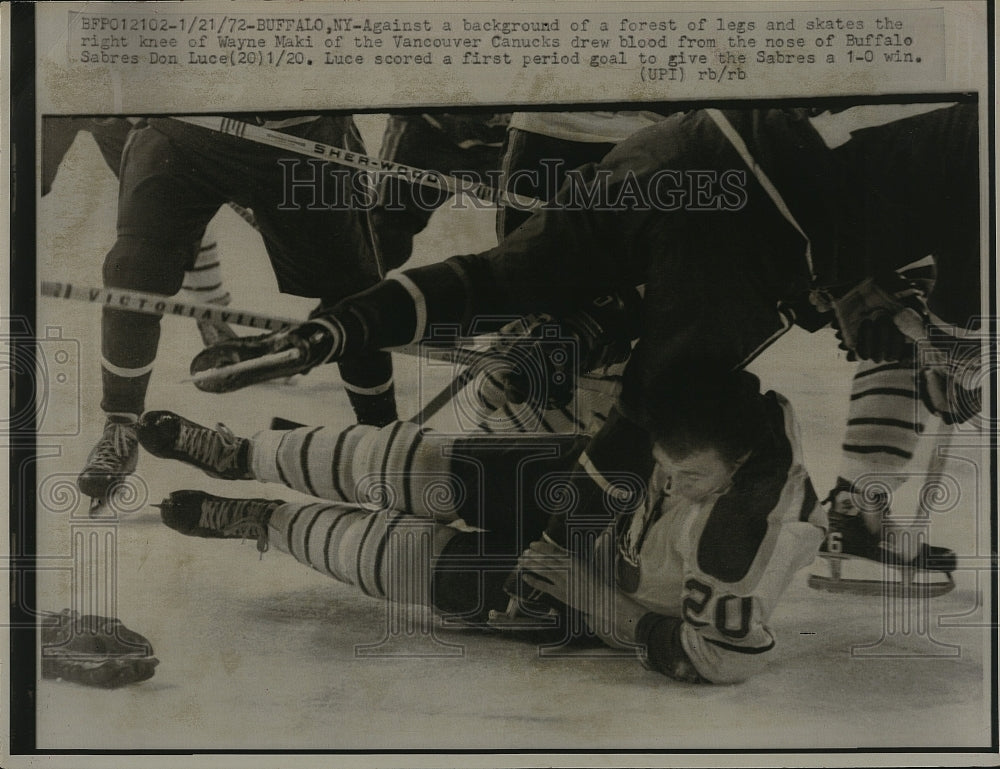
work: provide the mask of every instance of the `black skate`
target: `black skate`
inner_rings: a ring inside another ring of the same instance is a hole
[[[534,631],[550,631],[559,627],[562,622],[561,616],[566,607],[555,599],[540,591],[530,587],[521,579],[520,572],[513,572],[503,587],[510,597],[505,610],[491,609],[488,615],[487,626],[499,630]]]
[[[239,338],[230,325],[222,321],[210,320],[197,320],[197,326],[202,340],[205,347],[211,347],[219,344],[223,342],[229,342]]]
[[[303,365],[306,355],[298,347],[288,331],[280,331],[262,335],[241,337],[224,340],[207,347],[196,355],[190,366],[190,372],[195,379],[195,386],[204,391],[218,393],[231,392],[250,385],[271,380],[290,377],[305,370]]]
[[[212,477],[230,480],[249,480],[253,478],[249,468],[249,440],[235,436],[230,430],[220,423],[214,429],[206,428],[169,411],[151,411],[144,414],[138,425],[138,439],[148,452],[157,457],[177,460],[197,467]]]
[[[102,437],[89,454],[85,467],[78,477],[77,484],[81,492],[92,498],[89,515],[96,516],[102,510],[116,487],[125,482],[126,478],[134,472],[137,466],[138,450],[137,423],[125,417],[108,417]]]
[[[490,609],[486,624],[488,628],[501,631],[519,640],[538,645],[550,653],[558,652],[562,654],[579,652],[603,656],[612,651],[601,639],[590,630],[582,613],[550,595],[529,585],[523,580],[521,570],[517,569],[510,574],[504,585],[504,590],[509,596],[506,610]]]
[[[855,495],[846,483],[838,483],[824,502],[829,504],[829,531],[820,548],[819,554],[829,568],[829,575],[811,574],[808,581],[810,587],[827,591],[868,595],[881,595],[889,589],[918,589],[930,596],[942,595],[954,589],[952,573],[957,568],[957,557],[951,549],[920,543],[916,556],[908,557],[897,548],[891,524],[887,500],[875,500],[874,517],[880,521],[879,530],[874,532],[870,530],[856,502]]]
[[[184,535],[211,538],[254,539],[260,553],[266,552],[269,546],[267,525],[271,515],[284,502],[265,499],[234,499],[218,497],[197,490],[179,490],[171,493],[158,507],[164,524]]]

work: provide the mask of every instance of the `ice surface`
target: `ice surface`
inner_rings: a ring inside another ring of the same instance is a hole
[[[770,669],[742,686],[683,686],[642,668],[635,660],[604,657],[542,658],[532,645],[466,631],[438,630],[435,637],[389,638],[382,650],[411,656],[361,656],[355,649],[385,640],[388,609],[272,550],[260,559],[252,542],[186,539],[160,524],[156,510],[144,505],[112,525],[114,550],[95,557],[112,566],[107,607],[151,640],[161,663],[152,681],[109,693],[49,680],[38,683],[38,748],[43,749],[577,749],[813,748],[979,746],[989,743],[988,618],[981,609],[988,573],[960,567],[956,591],[912,612],[907,626],[875,599],[812,592],[800,573],[773,618],[778,644]],[[80,434],[39,440],[39,551],[53,568],[40,572],[39,606],[50,610],[68,606],[80,571],[72,572],[73,539],[104,529],[86,519],[84,499],[72,511],[52,500],[52,485],[74,478],[100,431],[99,312],[97,306],[39,299],[40,327],[59,326],[65,338],[80,341]],[[291,380],[224,395],[204,394],[182,381],[200,340],[192,322],[167,318],[147,407],[171,409],[202,423],[224,422],[241,435],[262,429],[274,414],[306,423],[347,424],[351,416],[334,366]],[[39,212],[39,278],[99,286],[101,260],[114,238],[116,184],[89,136],[80,135]],[[832,334],[793,331],[767,352],[753,369],[793,401],[802,425],[807,464],[821,495],[835,479],[852,367],[837,350]],[[947,463],[963,494],[954,511],[932,515],[931,540],[956,549],[965,567],[983,566],[988,547],[985,458],[976,448],[982,437],[972,434],[955,441],[959,459]],[[221,211],[219,243],[233,306],[304,317],[313,302],[279,295],[258,236],[230,210]],[[416,242],[417,264],[493,245],[493,212],[469,209],[440,211]],[[212,480],[183,466],[142,456],[138,473],[151,503],[182,487],[234,496],[295,497],[282,487]],[[441,366],[418,372],[414,360],[396,356],[400,411],[407,418],[455,373]],[[371,152],[380,146],[380,121],[370,116],[360,121]],[[76,403],[50,403],[51,414],[73,425]]]

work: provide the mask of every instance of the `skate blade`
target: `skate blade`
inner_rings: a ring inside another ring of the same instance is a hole
[[[880,596],[898,594],[910,594],[917,596],[938,597],[951,592],[956,587],[951,575],[946,575],[947,580],[942,582],[912,582],[908,584],[901,582],[888,582],[877,580],[871,580],[835,579],[819,575],[809,575],[807,584],[811,588],[827,592],[843,594],[866,596]]]
[[[145,485],[131,475],[121,480],[114,482],[103,496],[90,498],[88,513],[89,518],[116,518],[138,512],[148,504],[148,497]]]
[[[558,627],[559,621],[559,614],[552,609],[548,614],[538,616],[492,610],[488,614],[487,627],[499,630],[545,630]]]
[[[829,567],[829,575],[814,573],[809,575],[807,583],[810,588],[828,592],[868,596],[907,594],[935,597],[951,592],[955,586],[952,576],[949,572],[893,568],[878,562],[842,555],[820,554],[821,558]],[[845,572],[859,574],[867,573],[869,577],[845,576]]]

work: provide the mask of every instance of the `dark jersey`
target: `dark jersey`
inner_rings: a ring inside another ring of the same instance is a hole
[[[396,287],[383,285],[341,307],[366,329],[354,337],[385,346],[422,339],[436,323],[467,324],[483,314],[548,312],[559,318],[613,288],[646,284],[642,336],[625,376],[623,401],[639,399],[656,374],[687,359],[736,367],[745,364],[789,325],[778,305],[802,302],[812,288],[838,288],[884,269],[895,269],[934,252],[940,264],[937,292],[947,296],[945,320],[961,322],[955,313],[978,311],[978,212],[976,105],[926,105],[927,112],[908,116],[895,105],[868,109],[867,120],[843,113],[839,145],[819,130],[829,128],[808,110],[701,110],[671,117],[621,142],[601,163],[584,166],[562,187],[555,200],[494,249],[403,273]]]

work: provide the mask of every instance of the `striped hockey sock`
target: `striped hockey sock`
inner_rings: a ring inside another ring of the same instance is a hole
[[[454,528],[394,510],[373,510],[346,503],[317,502],[313,503],[286,503],[277,508],[270,518],[268,531],[269,543],[314,569],[341,582],[356,586],[367,595],[400,603],[428,606],[432,605],[433,566],[449,542],[460,533]]]
[[[880,485],[890,490],[898,489],[905,480],[905,473],[914,456],[919,438],[931,416],[917,395],[916,371],[912,363],[875,363],[866,361],[859,364],[853,381],[848,419],[842,449],[840,477],[852,484],[863,476],[877,474]]]
[[[198,246],[194,262],[190,270],[185,271],[181,297],[190,301],[201,302],[223,305],[228,305],[232,299],[223,284],[220,259],[215,231],[217,226],[213,220],[206,228],[205,232]]]
[[[353,425],[343,429],[324,427],[305,427],[282,431],[262,431],[251,438],[251,471],[258,480],[281,483],[299,491],[324,499],[376,504],[393,509],[447,521],[457,518],[461,495],[456,490],[449,457],[455,441],[454,437],[425,431],[410,422],[396,422],[382,429],[367,425]]]

